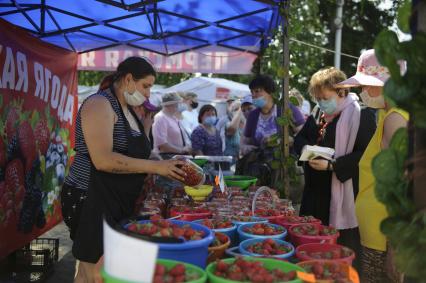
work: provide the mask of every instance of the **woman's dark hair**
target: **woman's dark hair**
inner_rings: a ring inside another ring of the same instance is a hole
[[[150,75],[156,77],[156,72],[154,68],[150,62],[144,58],[140,57],[132,56],[127,58],[118,65],[116,72],[110,74],[103,78],[102,82],[100,84],[99,90],[104,90],[110,87],[114,82],[119,80],[123,77],[129,73],[132,74],[133,78],[137,80],[144,78]]]
[[[276,87],[275,83],[271,77],[267,75],[258,75],[250,82],[249,86],[250,90],[258,89],[259,88],[264,90],[269,94],[271,94],[275,92],[276,91]]]
[[[207,104],[202,106],[199,112],[198,119],[198,121],[201,125],[202,123],[202,118],[205,113],[212,110],[214,111],[216,116],[217,116],[217,111],[215,107],[209,104]]]

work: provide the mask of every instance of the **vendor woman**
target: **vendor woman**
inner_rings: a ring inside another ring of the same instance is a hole
[[[130,106],[139,106],[148,98],[157,74],[151,64],[141,57],[130,57],[120,63],[115,73],[105,78],[101,86],[102,90],[86,99],[79,111],[76,120],[75,146],[76,155],[69,174],[66,178],[61,195],[63,218],[70,230],[70,237],[74,241],[72,250],[74,255],[80,262],[77,274],[74,282],[94,282],[94,268],[95,264],[103,254],[103,237],[102,224],[104,215],[112,220],[119,221],[132,215],[136,199],[141,191],[143,185],[145,174],[156,174],[176,179],[181,181],[185,173],[178,168],[183,162],[174,160],[155,161],[147,160],[151,151],[150,143],[145,133],[143,126]]]

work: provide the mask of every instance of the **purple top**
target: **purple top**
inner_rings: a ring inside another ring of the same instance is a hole
[[[200,125],[195,128],[191,135],[191,141],[193,150],[202,150],[203,155],[214,156],[218,156],[223,155],[222,148],[222,141],[220,133],[217,129],[215,135],[211,135]]]
[[[244,132],[244,136],[252,139],[255,145],[259,146],[264,138],[268,137],[278,132],[278,129],[276,121],[276,110],[272,115],[266,119],[263,119],[260,117],[261,109],[257,108],[249,113],[249,114]],[[293,123],[296,127],[304,124],[305,120],[304,116],[301,112],[297,107],[290,103],[289,106],[292,112]]]

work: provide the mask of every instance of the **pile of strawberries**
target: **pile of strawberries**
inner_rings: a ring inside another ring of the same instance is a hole
[[[203,180],[204,177],[202,169],[201,169],[196,165],[187,159],[185,165],[180,166],[180,169],[184,171],[185,174],[183,183],[188,186],[196,186],[201,184]]]
[[[150,222],[142,224],[138,223],[131,223],[127,228],[128,230],[142,235],[156,237],[165,237],[178,238],[183,237],[186,241],[195,240],[201,240],[205,236],[203,231],[196,230],[192,229],[190,225],[186,225],[180,226],[171,222],[167,220],[161,219],[156,220],[151,220]]]
[[[232,217],[232,221],[243,222],[254,222],[257,220],[255,219],[251,216],[247,216],[237,215]]]
[[[320,236],[325,236],[334,235],[339,232],[335,229],[336,228],[325,226],[314,225],[308,224],[305,224],[296,226],[290,228],[293,233],[297,235]]]
[[[309,257],[313,259],[339,259],[346,258],[352,256],[354,252],[350,249],[345,247],[336,247],[329,251],[311,251],[313,252],[305,251],[303,250],[299,252],[301,254],[300,255]]]
[[[264,217],[279,216],[284,214],[280,211],[281,210],[274,209],[258,209],[255,211],[255,215],[262,217],[262,216]]]
[[[231,220],[225,217],[221,218],[209,219],[203,219],[200,224],[201,224],[211,229],[220,229],[229,228],[234,226]]]
[[[220,246],[227,243],[229,241],[229,237],[226,235],[222,233],[215,233],[215,237],[213,241],[210,245],[209,247],[215,247]]]
[[[285,222],[292,223],[306,223],[319,222],[317,221],[319,220],[312,216],[289,216],[282,220],[285,220]]]
[[[161,264],[157,263],[156,265],[153,283],[178,283],[192,281],[197,279],[200,277],[198,273],[194,271],[194,272],[187,270],[184,264],[177,264],[168,270],[167,267]]]
[[[279,243],[272,239],[266,239],[262,241],[252,244],[247,247],[246,246],[246,250],[254,254],[258,254],[267,256],[272,255],[279,255],[286,254],[292,251],[292,247],[288,245],[282,244]]]
[[[185,206],[176,206],[171,209],[171,212],[181,214],[195,214],[206,213],[210,213],[210,210],[204,208]]]
[[[273,226],[266,223],[257,223],[250,226],[242,228],[244,232],[247,233],[255,235],[262,235],[267,236],[272,235],[276,235],[280,234],[284,232],[284,228],[283,228],[279,226]]]
[[[231,280],[243,282],[264,283],[284,282],[289,281],[296,279],[296,271],[285,272],[279,269],[268,270],[264,267],[262,262],[254,261],[248,261],[241,258],[237,258],[231,265],[221,260],[217,261],[216,266],[214,273],[216,276]]]
[[[334,283],[349,283],[353,282],[348,278],[347,265],[342,264],[334,262],[326,261],[328,262],[321,262],[303,263],[303,268],[309,273],[314,273],[316,280],[333,280]]]

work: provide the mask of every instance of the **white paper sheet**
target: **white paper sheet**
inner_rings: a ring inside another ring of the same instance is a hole
[[[104,220],[104,267],[106,272],[110,275],[121,279],[135,282],[148,283],[152,282],[158,251],[158,245],[153,243],[130,237],[113,229]]]

